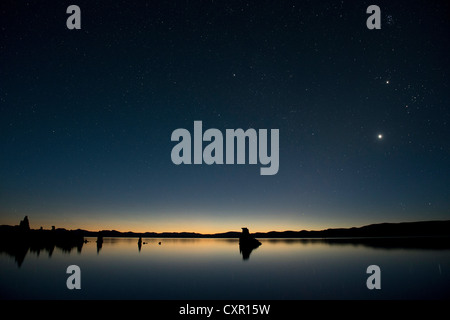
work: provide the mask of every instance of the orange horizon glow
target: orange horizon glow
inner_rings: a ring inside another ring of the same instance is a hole
[[[231,232],[241,232],[241,228],[245,227],[249,229],[251,233],[280,231],[323,230],[334,226],[329,225],[325,226],[318,224],[299,225],[295,224],[272,224],[259,221],[252,223],[248,221],[243,221],[239,223],[228,224],[223,222],[203,223],[194,222],[181,224],[173,222],[166,222],[157,224],[133,223],[119,223],[87,222],[81,223],[60,221],[55,223],[44,221],[41,224],[38,220],[30,218],[30,229],[40,229],[41,227],[45,230],[51,230],[53,226],[57,229],[60,228],[68,230],[75,230],[79,229],[94,232],[106,230],[110,231],[114,230],[123,233],[127,232],[140,233],[152,232],[157,233],[180,233],[184,232],[188,233],[211,234]],[[0,225],[18,225],[23,216],[19,221],[1,221]]]
[[[213,234],[231,232],[241,232],[241,228],[247,227],[251,233],[265,233],[273,231],[277,232],[290,231],[300,231],[304,230],[311,231],[315,231],[324,230],[330,228],[351,227],[355,226],[329,225],[312,224],[306,225],[276,225],[268,226],[263,223],[259,223],[249,224],[250,223],[235,224],[228,226],[213,224],[202,224],[192,225],[194,224],[175,225],[166,223],[158,226],[153,224],[147,226],[141,225],[137,226],[132,224],[122,225],[111,223],[90,223],[76,224],[72,223],[50,224],[38,224],[30,222],[30,229],[40,229],[41,227],[45,230],[50,230],[54,225],[56,229],[60,228],[68,230],[75,230],[79,229],[92,232],[105,231],[116,231],[124,233],[128,232],[139,233],[186,233],[209,234]],[[18,225],[18,223],[12,223],[11,225]]]
[[[85,227],[77,226],[61,226],[63,225],[54,227],[59,228],[70,230],[75,230],[79,229],[93,232],[104,231],[116,231],[124,233],[128,232],[137,233],[186,233],[209,234],[213,234],[231,232],[241,232],[241,228],[245,227],[249,228],[251,233],[264,233],[274,231],[282,232],[285,231],[299,231],[306,230],[310,231],[315,230],[323,230],[328,228],[316,228],[312,229],[306,228],[293,228],[293,227],[282,229],[277,228],[277,229],[268,227],[264,228],[252,228],[248,225],[242,225],[241,227],[219,228],[214,228],[206,226],[202,227],[192,228],[185,228],[179,227],[165,228],[153,226],[152,228],[144,229],[134,229],[123,227],[118,227],[112,226],[108,227],[100,226],[89,226]],[[46,230],[50,230],[52,226],[41,226]],[[33,229],[38,229],[41,228],[34,227],[30,227]]]
[[[264,233],[272,231],[278,232],[289,231],[318,231],[333,228],[344,228],[359,227],[372,224],[388,222],[394,223],[403,222],[408,222],[409,219],[403,219],[400,221],[395,219],[366,220],[339,219],[327,220],[298,218],[282,219],[279,217],[266,217],[262,216],[257,219],[253,217],[236,217],[231,218],[227,216],[213,219],[205,216],[200,217],[190,216],[189,218],[167,219],[159,218],[137,218],[127,217],[112,219],[99,219],[86,216],[76,218],[72,215],[63,217],[58,217],[39,214],[28,216],[31,229],[41,229],[49,230],[53,227],[69,230],[75,230],[79,229],[94,232],[106,230],[111,231],[141,233],[151,232],[158,233],[187,233],[210,234],[233,232],[241,232],[241,228],[245,227],[249,229],[250,233]],[[14,214],[9,216],[3,215],[0,220],[0,225],[18,225],[25,215],[19,218]],[[415,219],[411,221],[420,221]]]

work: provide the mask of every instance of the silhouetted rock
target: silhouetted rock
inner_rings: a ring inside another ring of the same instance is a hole
[[[26,231],[30,230],[29,221],[27,216],[25,216],[23,220],[20,221],[19,226],[20,229]]]
[[[242,228],[242,233],[239,239],[239,241],[240,245],[253,247],[255,248],[261,245],[261,242],[256,239],[252,236],[250,234],[248,228]]]
[[[248,260],[251,253],[254,249],[258,248],[261,244],[261,242],[256,239],[252,236],[250,234],[248,228],[242,228],[242,232],[240,237],[239,240],[239,244],[240,252],[243,256],[243,260]]]

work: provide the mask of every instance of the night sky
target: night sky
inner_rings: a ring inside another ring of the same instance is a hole
[[[32,227],[102,230],[223,232],[248,227],[250,231],[295,230],[359,226],[371,223],[450,219],[450,36],[450,3],[446,1],[138,1],[21,1],[0,2],[0,224],[16,224],[27,214]],[[192,130],[195,120],[203,121],[203,129],[279,129],[279,172],[275,175],[260,176],[260,165],[175,165],[171,160],[171,133],[178,128]],[[81,7],[81,30],[68,30],[66,9],[71,3]],[[366,8],[373,3],[381,8],[381,30],[368,30]]]

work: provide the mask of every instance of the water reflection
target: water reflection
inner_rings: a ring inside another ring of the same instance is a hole
[[[63,253],[70,253],[74,248],[79,254],[82,251],[84,240],[78,233],[65,230],[36,230],[23,232],[16,230],[12,232],[2,232],[0,239],[0,253],[5,253],[9,256],[13,257],[19,268],[21,267],[28,252],[33,253],[39,256],[41,252],[47,252],[49,257],[52,257],[55,248],[59,248]]]
[[[279,245],[279,249],[291,246],[300,246],[304,247],[314,245],[325,245],[330,248],[335,247],[352,247],[356,248],[361,247],[384,250],[394,250],[398,249],[407,250],[450,250],[450,242],[448,237],[398,237],[396,238],[330,238],[288,239],[262,239],[263,242],[270,245]],[[4,253],[9,256],[13,257],[18,267],[21,267],[28,253],[33,253],[38,256],[44,251],[51,258],[56,247],[65,253],[70,253],[74,250],[80,254],[84,244],[88,241],[74,235],[64,234],[61,233],[55,236],[55,231],[48,231],[48,235],[41,232],[38,237],[33,235],[25,235],[8,237],[3,234],[0,243],[0,253]],[[259,241],[254,243],[235,239],[194,239],[184,238],[182,239],[165,239],[168,243],[170,247],[164,247],[165,254],[169,254],[173,253],[175,244],[177,249],[182,244],[184,252],[203,250],[206,245],[217,245],[218,242],[227,243],[232,246],[239,245],[239,252],[245,262],[249,260],[251,253],[259,247],[261,243]],[[123,254],[127,249],[126,242],[131,241],[137,241],[130,238],[106,238],[107,243],[115,246],[119,244]],[[100,254],[105,240],[100,236],[95,240],[97,254]],[[137,242],[138,248],[138,252],[141,252],[143,244],[149,244],[140,237]],[[154,245],[161,245],[161,241],[155,239],[151,239]],[[268,253],[266,249],[261,252],[261,254]]]
[[[257,247],[242,245],[243,244],[239,244],[239,250],[242,255],[242,259],[244,260],[248,260],[252,251],[256,249]]]
[[[98,255],[101,249],[102,249],[103,243],[103,236],[99,235],[97,238],[96,242],[97,244],[97,253]]]
[[[60,299],[71,298],[96,299],[374,299],[437,299],[450,296],[450,260],[448,239],[339,239],[259,239],[263,244],[256,249],[240,245],[237,238],[221,239],[175,238],[103,238],[101,251],[96,250],[99,244],[93,236],[88,242],[70,249],[57,245],[45,247],[35,246],[19,246],[11,241],[2,241],[0,247],[0,265],[0,298],[38,299]],[[72,264],[79,265],[83,271],[83,284],[88,290],[73,292],[64,286],[66,279],[65,269]],[[366,267],[372,264],[379,265],[382,271],[383,289],[377,292],[366,289]],[[16,262],[10,261],[12,255]]]
[[[391,250],[392,249],[413,249],[436,250],[446,250],[450,249],[450,237],[441,237],[375,237],[371,238],[367,237],[363,238],[319,238],[289,239],[283,239],[279,238],[273,239],[265,239],[269,243],[283,243],[289,245],[301,244],[305,245],[312,244],[325,244],[331,246],[362,246],[371,248]]]

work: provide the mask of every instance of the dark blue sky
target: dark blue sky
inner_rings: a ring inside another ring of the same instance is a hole
[[[450,219],[450,175],[449,4],[445,1],[382,1],[376,3],[381,9],[381,30],[368,30],[366,8],[373,3],[364,1],[114,1],[100,4],[89,1],[65,2],[3,1],[0,7],[0,224],[15,224],[28,214],[32,228],[56,226],[70,228],[146,231],[187,231],[210,232],[236,230],[245,225],[252,231],[317,229],[356,226],[370,223],[446,219]],[[185,128],[192,132],[195,119],[203,121],[203,129],[280,129],[280,170],[275,176],[260,176],[259,165],[174,165],[171,160],[171,133],[178,128]],[[81,7],[81,30],[68,30],[66,9],[71,3]]]

